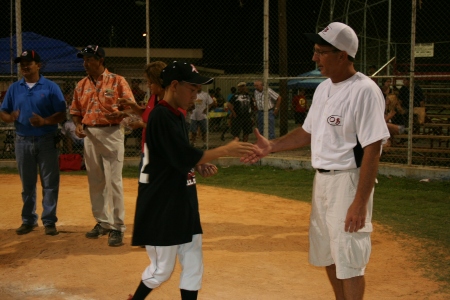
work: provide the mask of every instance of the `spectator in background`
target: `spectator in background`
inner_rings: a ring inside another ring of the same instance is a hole
[[[280,95],[270,88],[268,88],[268,94],[269,98],[268,105],[268,121],[269,139],[275,139],[275,117],[278,116],[281,99]],[[255,90],[254,93],[255,101],[258,112],[257,113],[257,125],[258,129],[263,136],[264,132],[264,110],[265,106],[264,93],[264,88],[262,80],[255,80],[254,83]]]
[[[22,184],[22,196],[23,204],[21,216],[23,224],[15,231],[19,235],[27,234],[37,227],[38,217],[36,213],[36,187],[38,172],[41,181],[43,200],[42,199],[43,211],[41,217],[45,230],[45,235],[55,235],[59,234],[55,225],[58,220],[56,214],[60,181],[60,174],[58,158],[59,154],[56,145],[56,140],[58,133],[58,126],[66,117],[66,102],[59,86],[53,82],[40,75],[41,59],[37,52],[33,50],[26,50],[13,61],[19,63],[23,79],[13,83],[8,89],[0,111],[0,118],[7,123],[13,123],[16,131],[15,152],[18,170]]]
[[[368,67],[368,71],[367,75],[369,76],[372,76],[376,71],[377,69],[375,65],[371,65]]]
[[[231,127],[232,121],[231,115],[231,111],[228,107],[228,104],[230,100],[234,95],[236,93],[236,89],[235,87],[231,87],[230,91],[232,92],[227,96],[226,104],[225,102],[224,107],[225,108],[228,114],[227,115],[227,120],[226,127],[223,131],[220,138],[223,142],[225,139],[225,135]]]
[[[122,246],[123,234],[126,229],[124,221],[125,216],[122,177],[122,172],[124,157],[124,134],[119,125],[127,113],[119,110],[119,98],[128,98],[134,101],[134,97],[125,77],[109,72],[105,65],[105,50],[97,45],[88,45],[77,54],[77,58],[83,58],[83,65],[86,70],[87,76],[78,82],[74,92],[74,96],[70,112],[76,128],[76,133],[79,138],[85,137],[84,146],[84,156],[87,173],[92,211],[94,217],[97,222],[93,229],[85,234],[86,238],[93,239],[108,234],[108,246]]]
[[[212,99],[214,103],[213,102],[213,106],[211,106],[209,110],[214,109],[212,108],[217,107],[217,98],[215,96],[215,90],[213,89],[209,89],[208,91],[209,95]]]
[[[231,87],[230,90],[230,94],[228,94],[227,98],[227,102],[229,102],[233,96],[234,96],[236,92],[236,88],[235,87]]]
[[[413,133],[420,133],[420,124],[423,124],[425,120],[425,98],[423,92],[421,88],[418,84],[414,84],[414,90],[413,113]],[[407,116],[409,115],[409,109],[411,100],[410,93],[410,80],[408,76],[403,79],[403,85],[400,89],[398,96],[402,106],[404,109]]]
[[[374,65],[370,65],[368,69],[367,75],[370,77],[377,71],[377,67]],[[376,78],[370,78],[375,82],[378,86],[378,79]]]
[[[136,147],[141,148],[142,140],[143,130],[142,126],[130,126],[131,123],[141,122],[140,114],[137,115],[132,112],[126,120],[127,122],[127,126],[132,130],[130,134],[125,135],[125,146],[127,143],[127,138],[135,138],[137,142]],[[140,85],[142,82],[142,80],[136,78],[131,80],[131,89],[135,100],[137,105],[145,109],[145,101],[147,95],[145,91],[141,90]]]
[[[75,130],[76,132],[76,127],[73,122],[72,120],[68,119],[66,121],[62,123],[61,132],[64,136],[66,143],[67,154],[68,153],[74,153],[78,151],[81,151],[84,147],[84,138],[81,138],[76,135]]]
[[[197,92],[197,96],[195,101],[194,99],[194,106],[195,106],[193,110],[190,118],[191,122],[190,126],[191,136],[191,145],[195,148],[197,135],[198,127],[201,133],[203,142],[202,149],[206,149],[206,144],[207,122],[207,113],[210,109],[214,107],[215,103],[209,94],[203,91],[202,90],[202,86],[198,84]]]
[[[63,93],[66,103],[66,120],[61,123],[61,132],[64,136],[63,140],[65,148],[68,153],[75,153],[74,149],[81,151],[84,147],[84,139],[77,136],[75,132],[76,131],[76,127],[70,115],[70,107],[73,99],[73,95],[74,87],[71,82],[65,82],[62,89]]]
[[[228,108],[231,114],[231,133],[234,138],[239,138],[241,132],[243,133],[241,141],[246,142],[248,141],[248,135],[253,131],[253,126],[252,113],[254,109],[254,101],[249,93],[245,82],[241,82],[237,84],[238,88],[238,92],[232,96],[228,104]]]
[[[1,105],[2,104],[4,99],[6,95],[6,91],[1,91],[0,94],[0,107]]]
[[[305,89],[300,88],[299,90],[298,88],[298,94],[293,96],[292,100],[292,104],[294,112],[294,116],[295,124],[299,124],[299,125],[303,124],[304,121],[306,117],[308,108],[308,104],[305,95]]]
[[[389,94],[386,98],[386,102],[385,119],[391,136],[403,133],[408,121],[408,117],[405,113],[405,111],[402,107],[398,98],[395,94]]]
[[[142,81],[139,79],[132,79],[131,82],[132,84],[131,89],[136,102],[138,105],[143,106],[145,105],[145,102],[146,92],[140,89],[140,85]]]
[[[410,95],[410,80],[407,76],[403,80],[403,86],[400,88],[398,96],[402,106],[405,110],[407,112],[409,111]],[[413,106],[416,107],[423,107],[424,105],[425,100],[423,92],[421,88],[418,84],[414,84],[414,101]]]
[[[215,94],[217,105],[217,107],[222,107],[223,109],[225,102],[225,100],[222,94],[221,93],[221,88],[219,87],[218,86],[215,90]]]
[[[385,98],[386,99],[388,95],[393,93],[392,81],[391,78],[385,78],[384,80],[383,78],[381,89]]]
[[[122,98],[119,99],[119,104],[125,108],[128,107],[132,110],[134,114],[141,116],[142,119],[134,121],[128,124],[133,130],[138,128],[142,128],[141,145],[141,160],[139,166],[140,171],[143,164],[144,153],[146,138],[145,140],[146,134],[147,123],[149,115],[156,105],[164,98],[165,92],[164,88],[162,86],[162,80],[160,76],[161,72],[166,66],[165,62],[160,61],[156,61],[146,65],[144,71],[144,75],[149,89],[151,93],[150,97],[145,108],[142,107],[135,102],[130,99]]]
[[[215,94],[216,93],[214,89],[209,89],[209,94],[213,101],[213,105],[210,107],[209,111],[214,112],[219,111],[223,111],[223,107],[219,107],[218,104]],[[208,127],[210,131],[218,131],[220,126],[221,118],[215,117],[211,118],[210,117],[208,121],[209,123],[209,127]]]

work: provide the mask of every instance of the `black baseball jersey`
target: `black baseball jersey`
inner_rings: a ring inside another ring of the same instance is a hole
[[[173,108],[162,99],[151,113],[148,119],[146,137],[147,155],[149,155],[149,163],[144,167],[142,172],[148,174],[148,183],[139,182],[132,245],[141,245],[164,246],[177,245],[191,242],[193,235],[202,233],[199,212],[194,167],[203,155],[203,151],[190,146],[184,116],[177,110]]]

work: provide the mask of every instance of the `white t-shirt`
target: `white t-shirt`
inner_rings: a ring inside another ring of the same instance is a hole
[[[381,139],[383,143],[390,137],[384,117],[385,101],[381,90],[372,80],[358,71],[354,76],[342,82],[334,84],[328,78],[317,87],[313,97],[313,101],[305,121],[302,127],[307,132],[311,134],[311,154],[312,166],[317,169],[342,170],[356,168],[354,150],[358,140],[362,148]]]
[[[207,108],[211,103],[212,105],[213,101],[209,94],[203,91],[199,92],[201,93],[197,93],[197,98],[194,102],[195,106],[194,110],[192,111],[191,120],[202,120],[206,118],[206,114],[204,113],[203,113],[206,107]]]

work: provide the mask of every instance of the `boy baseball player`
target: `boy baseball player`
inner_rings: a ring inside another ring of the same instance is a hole
[[[161,74],[165,91],[164,100],[161,100],[151,113],[148,120],[144,153],[144,161],[140,176],[132,243],[134,245],[145,245],[151,263],[144,271],[138,287],[133,296],[128,297],[134,300],[144,299],[151,291],[169,278],[173,270],[177,255],[182,266],[180,282],[181,299],[186,300],[196,299],[201,285],[203,271],[202,254],[202,230],[200,220],[196,187],[195,171],[206,178],[217,173],[217,166],[206,163],[221,156],[237,156],[250,155],[254,149],[253,144],[238,142],[237,139],[223,146],[211,150],[203,151],[190,146],[184,115],[178,109],[187,109],[196,98],[198,85],[212,84],[213,79],[199,75],[194,65],[175,61],[164,69]]]

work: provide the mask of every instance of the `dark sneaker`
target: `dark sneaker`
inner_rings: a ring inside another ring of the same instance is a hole
[[[109,234],[108,241],[108,245],[114,247],[123,245],[122,241],[123,237],[123,233],[121,231],[115,230],[111,230]]]
[[[45,226],[45,234],[48,235],[54,236],[59,234],[59,232],[57,230],[55,225],[53,224],[54,225],[49,225]]]
[[[97,223],[92,230],[88,232],[85,234],[86,238],[88,238],[95,239],[99,237],[107,234],[111,231],[110,229],[106,229],[101,226],[100,223]]]
[[[27,233],[31,232],[34,228],[38,226],[37,224],[29,225],[31,224],[22,224],[17,230],[16,228],[16,233],[19,235],[27,234]]]

